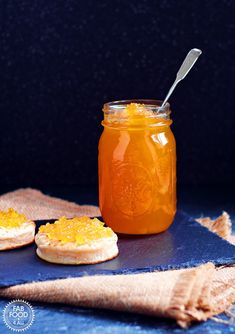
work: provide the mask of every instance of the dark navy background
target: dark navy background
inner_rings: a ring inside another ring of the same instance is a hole
[[[179,86],[171,99],[174,124],[173,128],[178,144],[178,180],[180,184],[208,185],[224,185],[235,184],[234,171],[235,164],[234,153],[235,145],[234,114],[234,19],[235,1],[231,0],[190,1],[186,0],[177,1],[155,0],[138,1],[132,0],[85,0],[51,1],[27,0],[18,1],[9,0],[0,2],[0,113],[1,117],[0,156],[1,176],[0,185],[70,185],[74,184],[95,185],[97,181],[97,143],[101,131],[102,105],[106,101],[129,98],[163,98],[173,81],[178,68],[189,49],[196,47],[203,49],[203,54],[191,73]]]

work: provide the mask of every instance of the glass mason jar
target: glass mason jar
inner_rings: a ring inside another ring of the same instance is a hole
[[[161,101],[153,100],[126,100],[107,103],[103,106],[104,118],[102,124],[104,129],[99,142],[99,203],[102,216],[106,224],[116,232],[126,234],[150,234],[164,231],[172,224],[176,209],[176,148],[174,136],[170,128],[172,121],[170,117],[170,107],[168,103],[160,110]]]

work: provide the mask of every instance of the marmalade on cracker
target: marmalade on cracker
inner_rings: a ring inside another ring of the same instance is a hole
[[[77,245],[81,245],[88,244],[94,241],[99,239],[113,237],[114,233],[111,228],[104,227],[104,223],[96,218],[92,219],[86,216],[81,217],[77,217],[70,219],[65,218],[67,217],[62,217],[54,223],[48,223],[44,225],[39,228],[39,233],[45,233],[49,239],[55,241],[59,241],[63,243],[76,243]]]
[[[12,208],[10,208],[6,211],[0,211],[0,228],[7,228],[7,229],[20,227],[22,224],[28,221],[27,217],[23,214],[21,214],[17,212]]]

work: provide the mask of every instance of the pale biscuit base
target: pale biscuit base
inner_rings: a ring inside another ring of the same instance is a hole
[[[52,263],[73,265],[88,264],[93,264],[103,262],[112,259],[118,255],[117,238],[116,234],[113,234],[113,236],[108,238],[99,239],[95,240],[89,244],[82,245],[78,245],[74,243],[63,243],[55,241],[49,239],[46,234],[42,233],[38,233],[35,238],[35,242],[38,247],[36,251],[38,256],[42,259]]]
[[[21,247],[29,244],[33,242],[34,240],[35,233],[35,229],[36,225],[33,221],[23,223],[20,227],[10,229],[0,228],[0,251],[3,250],[8,250]]]

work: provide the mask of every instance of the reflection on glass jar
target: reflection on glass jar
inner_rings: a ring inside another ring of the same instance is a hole
[[[160,101],[150,100],[137,100],[133,101],[121,101],[104,104],[104,119],[102,123],[104,130],[99,141],[99,200],[102,216],[106,224],[116,232],[128,234],[143,234],[158,233],[167,229],[173,221],[176,209],[176,155],[175,140],[170,128],[171,122],[169,104],[160,110]]]

